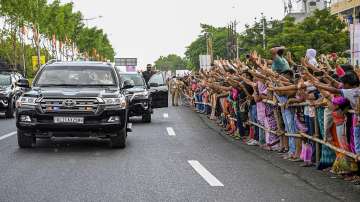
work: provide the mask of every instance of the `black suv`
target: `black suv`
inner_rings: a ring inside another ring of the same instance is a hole
[[[15,104],[16,100],[20,97],[23,92],[23,89],[17,86],[17,82],[21,79],[23,79],[22,75],[9,69],[5,68],[0,68],[0,111],[1,113],[5,113],[5,117],[8,118],[13,118],[14,116],[15,108]]]
[[[124,148],[126,142],[127,132],[132,130],[128,128],[127,116],[128,112],[126,99],[123,90],[134,86],[120,86],[117,74],[114,67],[109,64],[96,62],[55,62],[46,65],[41,68],[34,79],[32,88],[17,100],[16,119],[18,143],[20,148],[27,148],[36,143],[36,138],[71,137],[86,137],[109,138],[113,148]],[[29,87],[28,81],[23,79],[18,82],[20,87]]]
[[[151,77],[149,81],[149,85],[147,85],[141,73],[133,72],[119,72],[120,81],[123,85],[132,86],[134,87],[124,90],[129,104],[129,117],[137,116],[141,116],[143,122],[150,123],[151,121],[151,116],[154,108],[161,108],[168,107],[168,89],[165,82],[163,73],[159,72],[155,74]]]

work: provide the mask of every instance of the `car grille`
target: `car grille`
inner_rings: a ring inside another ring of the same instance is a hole
[[[59,113],[78,114],[95,114],[98,109],[99,105],[99,101],[95,98],[43,98],[40,102],[41,108],[43,113]]]

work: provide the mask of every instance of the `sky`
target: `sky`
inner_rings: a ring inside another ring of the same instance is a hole
[[[103,29],[107,33],[112,44],[116,52],[116,57],[134,57],[138,58],[139,67],[143,67],[148,63],[152,63],[161,56],[165,56],[174,53],[183,56],[187,46],[200,34],[200,23],[209,24],[215,26],[225,26],[232,20],[237,20],[239,24],[237,31],[242,31],[245,24],[252,24],[255,17],[259,18],[262,12],[269,18],[280,19],[284,17],[284,7],[283,0],[180,0],[73,0],[76,10],[81,11],[85,18],[102,17],[88,22],[88,26],[96,26]],[[70,2],[71,0],[62,0],[62,2]]]

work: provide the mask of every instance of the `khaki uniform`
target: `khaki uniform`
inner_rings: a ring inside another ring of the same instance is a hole
[[[170,89],[172,97],[172,105],[175,106],[179,106],[179,101],[182,88],[184,83],[181,81],[175,78],[170,81]]]

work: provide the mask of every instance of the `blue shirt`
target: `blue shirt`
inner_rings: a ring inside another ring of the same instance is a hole
[[[278,73],[280,73],[286,70],[289,70],[290,68],[290,67],[287,61],[284,57],[276,56],[276,57],[273,61],[272,66],[272,70]]]

